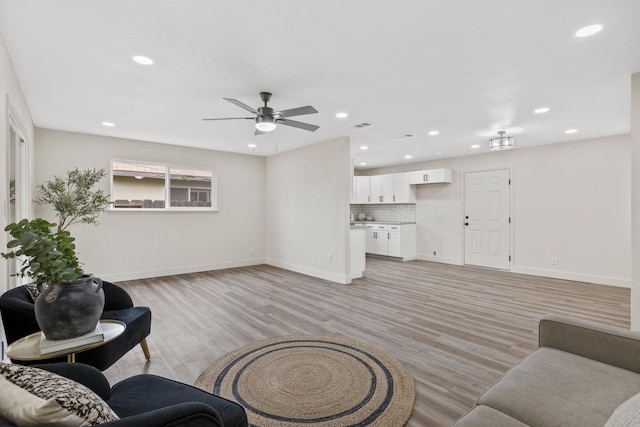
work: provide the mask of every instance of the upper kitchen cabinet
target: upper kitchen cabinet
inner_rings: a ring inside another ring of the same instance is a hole
[[[451,169],[446,169],[435,169],[419,171],[415,171],[409,172],[409,185],[420,184],[445,183],[452,183],[452,173]]]
[[[398,173],[393,175],[393,187],[394,191],[393,200],[394,203],[416,203],[416,194],[415,187],[410,186],[409,179],[409,173]]]
[[[394,175],[390,174],[386,175],[370,176],[370,203],[392,203],[394,196]]]
[[[379,204],[402,203],[415,203],[415,187],[411,187],[409,183],[409,173],[392,174],[371,176],[358,176],[354,178],[356,192],[355,199],[357,204]]]
[[[370,199],[370,176],[354,176],[356,193],[355,196],[355,203],[360,204],[364,204],[369,203]]]

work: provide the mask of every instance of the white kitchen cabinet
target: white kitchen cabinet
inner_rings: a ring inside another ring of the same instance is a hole
[[[382,175],[376,176],[370,176],[370,203],[380,203],[382,194]]]
[[[354,178],[356,183],[356,194],[355,198],[357,204],[364,204],[369,203],[370,199],[370,176],[358,176]]]
[[[388,233],[385,231],[375,231],[375,254],[382,255],[388,255]]]
[[[375,242],[376,235],[376,231],[372,229],[366,229],[365,232],[365,252],[368,253],[375,253],[376,251],[376,240]]]
[[[430,169],[432,170],[413,171],[409,173],[409,184],[420,184],[443,183],[451,183],[452,179],[452,173],[451,169]]]
[[[409,173],[399,173],[393,175],[393,197],[392,201],[395,203],[416,203],[416,196],[415,187],[412,187],[409,183]]]
[[[390,256],[402,258],[405,261],[416,259],[416,228],[415,224],[389,224],[371,223],[373,224],[366,224],[365,252],[370,254]]]
[[[378,204],[383,203],[392,203],[394,194],[394,174],[389,174],[387,175],[382,175],[370,176],[370,203],[374,203]]]
[[[402,257],[402,234],[400,230],[394,231],[389,230],[387,233],[387,255],[394,257]]]

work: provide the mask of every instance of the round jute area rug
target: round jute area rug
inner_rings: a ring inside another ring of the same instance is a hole
[[[221,358],[201,374],[195,382],[197,387],[237,402],[245,407],[251,426],[268,427],[316,426],[327,427],[364,426],[403,426],[410,419],[415,399],[413,379],[405,368],[391,356],[373,347],[348,338],[328,336],[286,336],[259,341],[241,348]]]

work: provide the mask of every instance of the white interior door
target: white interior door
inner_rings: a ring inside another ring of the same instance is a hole
[[[465,227],[465,264],[506,270],[510,269],[510,172],[507,168],[499,170],[465,173],[464,183]]]

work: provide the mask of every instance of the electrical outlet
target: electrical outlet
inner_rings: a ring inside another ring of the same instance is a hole
[[[551,257],[551,263],[552,265],[556,265],[558,264],[558,260],[557,257]]]
[[[254,254],[254,250],[253,248],[249,248],[249,252],[248,250],[249,255],[253,255]]]
[[[437,256],[437,251],[433,251],[433,256]]]
[[[330,253],[328,254],[327,255],[327,259],[329,263],[332,263],[332,254]]]

